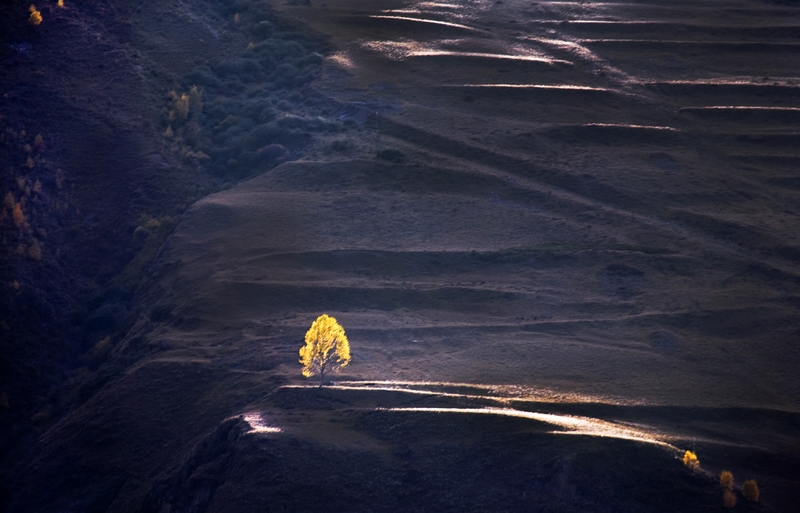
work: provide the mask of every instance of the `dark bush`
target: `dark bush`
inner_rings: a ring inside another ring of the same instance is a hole
[[[406,157],[405,154],[398,150],[394,149],[387,149],[382,150],[377,153],[377,157],[381,159],[396,163],[402,163],[406,161]]]
[[[187,82],[196,85],[213,88],[219,88],[222,84],[221,82],[208,66],[199,66],[187,75]]]
[[[336,132],[339,128],[338,124],[331,122],[319,117],[313,118],[309,118],[289,115],[279,119],[276,123],[277,126],[282,129],[294,129],[315,132]]]
[[[245,83],[259,82],[264,80],[264,75],[262,67],[258,60],[247,58],[240,58],[232,60],[223,60],[214,67],[214,71],[219,77],[230,79],[238,79]]]
[[[152,322],[161,322],[169,318],[172,312],[176,306],[174,303],[158,303],[151,308],[149,313],[149,317]]]
[[[272,23],[266,20],[258,23],[254,25],[251,31],[255,36],[262,38],[266,38],[270,36],[274,31],[274,27]]]

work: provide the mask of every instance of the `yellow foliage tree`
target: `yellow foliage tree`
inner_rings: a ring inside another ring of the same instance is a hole
[[[755,480],[745,480],[742,486],[742,494],[744,498],[752,502],[758,502],[759,498],[759,490],[757,484]]]
[[[683,457],[683,461],[684,465],[688,467],[693,469],[699,467],[699,460],[694,452],[687,450]]]
[[[306,378],[319,374],[321,388],[324,382],[324,376],[327,372],[347,366],[351,360],[349,342],[342,326],[333,318],[324,313],[314,321],[305,336],[305,344],[299,351],[300,358],[299,362],[303,365],[302,373]]]

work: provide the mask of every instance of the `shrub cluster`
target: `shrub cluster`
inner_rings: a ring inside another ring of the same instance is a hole
[[[205,166],[216,176],[237,179],[262,172],[283,161],[309,141],[314,133],[342,131],[341,124],[326,117],[326,103],[306,87],[320,72],[325,47],[321,39],[287,25],[273,13],[265,3],[244,1],[218,2],[222,14],[254,38],[239,56],[195,68],[183,80],[184,93],[170,92],[164,108],[164,135],[169,139],[174,153]],[[274,151],[275,146],[286,148],[283,152]],[[202,96],[196,102],[192,94]]]
[[[61,170],[53,171],[47,163],[43,161],[43,150],[47,147],[41,133],[33,137],[24,130],[17,131],[10,127],[0,127],[0,147],[5,154],[7,160],[3,162],[4,174],[2,181],[0,212],[0,225],[3,229],[2,245],[7,255],[15,255],[22,259],[38,263],[43,257],[44,242],[49,232],[42,221],[52,216],[52,209],[61,210],[62,204],[54,200],[48,189],[56,191],[64,187],[64,177]]]
[[[735,506],[737,502],[736,496],[733,492],[734,481],[733,474],[729,471],[726,470],[721,472],[719,480],[721,486],[723,490],[723,505],[727,508],[731,508]]]

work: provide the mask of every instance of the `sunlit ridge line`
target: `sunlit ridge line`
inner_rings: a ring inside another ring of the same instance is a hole
[[[689,110],[756,110],[779,111],[800,111],[800,108],[796,107],[781,107],[759,106],[701,106],[697,107],[685,107],[678,109],[682,111]]]
[[[573,63],[567,60],[544,57],[525,55],[494,54],[490,53],[472,52],[467,52],[430,50],[411,51],[408,55],[410,57],[425,57],[444,56],[467,57],[484,58],[501,59],[540,62],[550,64],[559,63],[572,65]]]
[[[656,126],[642,125],[628,124],[606,123],[587,123],[580,126],[591,127],[610,127],[623,128],[646,129],[652,130],[673,131],[681,131],[678,129],[673,127],[665,126]]]
[[[758,87],[775,87],[800,88],[800,78],[796,77],[775,77],[765,81],[760,77],[730,77],[726,78],[690,79],[643,81],[640,84],[647,85],[742,85]]]
[[[436,20],[423,19],[410,17],[400,16],[376,15],[370,15],[370,18],[381,19],[389,19],[434,24],[453,27],[473,31],[479,31],[479,29],[460,24]]]
[[[427,395],[441,397],[453,397],[469,399],[485,399],[500,402],[508,402],[511,398],[474,395],[468,394],[461,394],[450,392],[439,392],[413,389],[398,387],[364,387],[340,385],[330,385],[325,388],[340,390],[378,391],[400,392],[417,395]],[[317,388],[317,385],[287,385],[283,388]]]
[[[790,42],[771,42],[749,41],[725,41],[703,40],[665,40],[643,39],[626,39],[604,38],[598,39],[579,39],[580,43],[592,44],[597,43],[643,43],[666,44],[686,44],[709,45],[731,45],[748,46],[762,45],[785,46],[800,46],[800,43]]]
[[[601,396],[591,396],[568,392],[560,392],[547,389],[536,389],[514,385],[481,385],[462,383],[416,381],[340,381],[328,388],[339,388],[347,390],[355,390],[388,391],[414,393],[418,392],[425,395],[440,395],[447,394],[467,398],[487,399],[502,402],[512,401],[541,403],[546,402],[569,403],[585,403],[604,404],[621,406],[639,405],[646,404],[641,401],[622,400]],[[437,386],[457,388],[472,388],[505,395],[500,396],[465,394],[458,394],[451,392],[440,392],[429,390],[419,390],[408,388],[402,388],[405,386]],[[317,385],[286,385],[282,388],[315,388]],[[362,384],[371,385],[395,385],[382,387],[366,386],[357,386]]]
[[[497,84],[444,84],[440,87],[453,87],[476,88],[506,88],[529,89],[540,89],[563,90],[598,91],[609,92],[619,92],[612,89],[586,86],[566,85],[521,84],[509,84],[499,83]]]
[[[548,19],[546,20],[530,20],[530,23],[555,24],[615,24],[626,25],[649,24],[657,25],[672,24],[674,23],[650,20],[602,20],[580,19]],[[680,23],[682,25],[686,24]]]
[[[421,2],[415,5],[422,7],[446,8],[462,9],[464,6],[457,4],[448,3],[434,2]]]
[[[613,438],[635,441],[663,446],[678,451],[676,447],[660,439],[652,434],[618,425],[604,420],[577,416],[548,414],[503,408],[447,408],[425,407],[412,407],[410,408],[378,408],[377,411],[407,412],[454,413],[496,415],[523,418],[555,425],[570,430],[566,432],[550,432],[554,434],[567,434]]]
[[[748,28],[795,28],[797,24],[771,24],[767,25],[763,24],[743,25],[738,24],[712,25],[676,20],[612,20],[590,19],[532,19],[528,23],[553,24],[563,25],[576,24],[624,25],[656,25],[679,26],[697,28],[705,28],[717,30]]]

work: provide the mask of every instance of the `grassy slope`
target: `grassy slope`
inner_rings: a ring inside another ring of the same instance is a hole
[[[779,42],[782,33],[761,30],[792,16],[793,8],[732,1],[741,10],[710,17],[705,3],[681,10],[645,3],[615,16],[657,21],[640,33],[624,24],[568,24],[528,21],[511,28],[507,20],[556,20],[586,16],[554,5],[496,4],[463,21],[485,32],[365,17],[388,5],[338,2],[325,6],[279,7],[332,37],[340,52],[328,61],[319,88],[341,104],[336,118],[352,120],[347,144],[330,140],[309,148],[307,157],[194,204],[163,251],[148,300],[175,306],[157,322],[139,322],[117,351],[120,358],[147,352],[142,361],[49,431],[34,453],[39,463],[24,474],[18,505],[29,501],[40,509],[82,501],[85,510],[158,510],[163,503],[209,511],[439,509],[511,510],[532,506],[551,511],[718,509],[722,506],[713,479],[685,471],[669,452],[629,442],[547,435],[539,424],[492,419],[461,420],[439,415],[397,416],[370,409],[405,404],[405,397],[386,394],[376,400],[334,391],[318,395],[275,390],[276,385],[298,379],[296,349],[311,320],[324,311],[337,317],[348,330],[356,357],[344,376],[361,379],[435,380],[525,386],[535,395],[571,397],[576,405],[539,404],[540,409],[648,424],[675,436],[677,446],[696,448],[704,467],[713,473],[729,467],[738,478],[758,477],[764,501],[784,509],[798,480],[797,328],[796,190],[790,187],[797,158],[791,110],[708,111],[680,109],[711,105],[800,106],[791,78],[734,85],[672,85],[666,81],[770,75],[760,51],[794,70],[792,51],[670,43],[677,29],[688,38]],[[405,39],[448,51],[507,52],[507,41],[573,63],[559,65],[445,55],[390,59],[358,42]],[[244,425],[222,419],[250,410],[267,411],[286,433],[266,436],[243,435]],[[577,84],[614,91],[453,88],[464,83]],[[600,42],[565,48],[541,40],[654,39],[652,44]],[[41,497],[36,489],[47,475],[64,492]],[[405,164],[373,159],[384,149],[400,150]],[[79,486],[64,477],[82,468]],[[665,131],[607,124],[673,127]],[[71,456],[55,457],[67,446],[78,447]],[[79,431],[86,418],[94,418],[91,430]],[[308,490],[309,474],[323,481]],[[428,16],[450,20],[444,10]],[[104,462],[114,453],[113,471]]]

